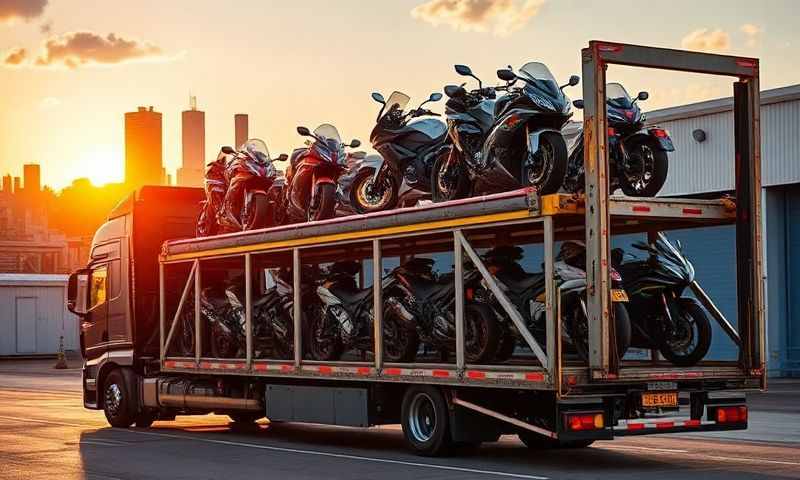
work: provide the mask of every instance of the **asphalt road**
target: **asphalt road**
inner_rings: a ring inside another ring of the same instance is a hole
[[[414,480],[467,478],[578,479],[608,478],[645,480],[691,478],[716,479],[749,478],[800,478],[800,394],[795,384],[776,387],[775,394],[760,395],[752,400],[750,417],[756,432],[728,432],[726,437],[649,436],[596,443],[584,450],[531,451],[511,436],[456,457],[430,459],[407,454],[399,427],[361,429],[293,424],[270,425],[265,421],[257,427],[245,430],[231,429],[225,416],[178,417],[175,422],[156,422],[151,429],[111,429],[100,412],[82,409],[79,370],[50,372],[33,369],[9,368],[0,363],[0,479],[225,479],[349,479]]]

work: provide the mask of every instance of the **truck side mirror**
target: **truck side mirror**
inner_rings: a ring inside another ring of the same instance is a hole
[[[86,269],[82,269],[73,273],[69,276],[67,288],[67,309],[73,314],[81,316],[86,315],[88,308],[88,291],[90,270]]]

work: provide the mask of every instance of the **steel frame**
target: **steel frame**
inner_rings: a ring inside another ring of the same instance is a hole
[[[590,360],[591,378],[604,379],[618,375],[619,371],[612,348],[613,340],[608,333],[610,329],[609,265],[610,221],[606,103],[605,91],[607,66],[611,64],[738,77],[734,85],[734,102],[737,233],[736,237],[738,317],[742,339],[740,362],[746,371],[761,371],[762,385],[765,385],[765,336],[763,314],[761,223],[759,84],[759,63],[756,59],[597,41],[592,41],[582,50],[584,111],[585,193],[586,197],[585,226],[587,265]]]

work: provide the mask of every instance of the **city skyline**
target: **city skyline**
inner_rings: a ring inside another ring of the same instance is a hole
[[[360,138],[366,148],[378,106],[368,96],[374,90],[386,95],[396,89],[408,93],[416,104],[446,84],[465,81],[453,72],[453,63],[468,63],[485,82],[495,84],[494,70],[510,64],[517,68],[530,59],[544,61],[559,80],[580,72],[580,50],[592,38],[757,57],[761,58],[761,85],[766,89],[799,82],[800,65],[784,60],[793,54],[793,2],[748,3],[732,9],[724,2],[673,2],[670,9],[660,8],[657,30],[635,13],[643,8],[641,2],[621,1],[612,9],[599,2],[560,1],[536,2],[537,8],[524,9],[527,1],[484,2],[499,5],[489,13],[470,10],[448,12],[435,9],[435,0],[406,0],[377,5],[349,0],[335,3],[293,4],[242,1],[222,9],[214,1],[191,1],[193,23],[184,22],[189,2],[104,2],[101,6],[67,0],[44,2],[42,10],[33,16],[0,18],[0,84],[15,94],[0,97],[0,171],[19,175],[22,162],[35,161],[44,165],[43,183],[60,189],[78,177],[89,177],[96,185],[124,180],[124,127],[121,114],[139,105],[153,105],[163,113],[164,168],[172,175],[181,164],[181,115],[188,93],[201,97],[206,117],[206,161],[235,137],[229,118],[240,112],[248,112],[250,135],[263,138],[274,156],[303,144],[295,129],[299,124],[313,128],[324,121],[335,124],[345,139]],[[670,73],[648,74],[635,68],[610,69],[608,78],[623,81],[630,91],[648,90],[652,96],[644,106],[646,110],[730,95],[728,80]],[[170,28],[153,29],[152,13],[158,11],[159,22]],[[581,97],[581,86],[566,89],[571,98]],[[621,35],[619,12],[629,13]],[[432,106],[436,112],[445,109],[441,102]],[[357,17],[356,28],[346,28]]]

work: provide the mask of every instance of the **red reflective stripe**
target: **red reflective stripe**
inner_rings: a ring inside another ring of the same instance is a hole
[[[263,370],[267,370],[267,365],[259,364],[255,364],[254,367],[254,369],[258,371]]]
[[[630,430],[640,430],[645,428],[645,424],[641,423],[631,423],[627,425],[627,428]]]
[[[674,426],[674,422],[658,422],[655,424],[657,429],[662,429],[673,428]]]
[[[291,365],[281,365],[280,368],[281,372],[289,372],[293,370],[293,366]]]
[[[400,375],[402,374],[402,370],[398,368],[388,368],[384,370],[384,373],[387,375]]]
[[[699,215],[703,213],[702,209],[696,208],[683,208],[683,214]]]
[[[431,374],[435,377],[450,377],[450,372],[445,370],[433,370]]]
[[[212,366],[210,362],[201,362],[200,364],[200,368],[208,369],[213,367]]]
[[[321,374],[329,374],[333,373],[333,371],[332,367],[328,366],[319,366],[318,368],[318,372]]]
[[[544,375],[541,373],[526,373],[525,376],[525,380],[531,381],[535,381],[539,382],[544,380]]]
[[[651,210],[652,209],[648,206],[634,205],[631,209],[635,212],[650,212]]]
[[[696,427],[701,425],[701,421],[696,419],[691,419],[693,420],[688,420],[684,421],[684,426],[689,427]]]
[[[370,368],[368,367],[358,367],[357,369],[357,373],[361,375],[369,375],[370,373]]]
[[[479,371],[467,371],[467,377],[473,379],[485,379],[487,375],[483,372]]]
[[[737,59],[736,62],[737,65],[742,67],[749,68],[753,68],[757,65],[757,61],[754,59]]]

